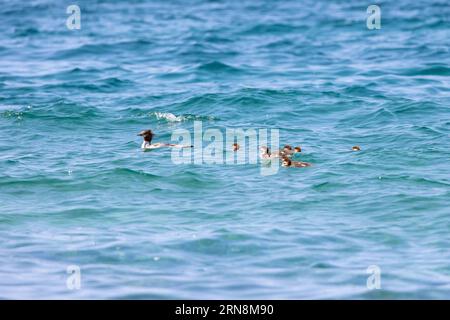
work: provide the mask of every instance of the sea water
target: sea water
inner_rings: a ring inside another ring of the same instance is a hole
[[[86,1],[0,1],[0,298],[127,299],[181,298],[322,299],[450,298],[450,6],[448,1],[390,1],[260,0]],[[261,175],[258,164],[174,163],[171,148],[141,152],[139,131],[152,128],[155,142],[170,142],[175,129],[193,131],[194,123],[223,132],[230,128],[279,130],[279,143],[302,146],[302,154],[295,159],[312,163],[312,168],[280,168],[275,175]],[[379,25],[372,24],[370,5],[379,6]],[[350,150],[355,144],[362,148],[358,153]],[[74,4],[80,9],[78,13],[67,8]]]

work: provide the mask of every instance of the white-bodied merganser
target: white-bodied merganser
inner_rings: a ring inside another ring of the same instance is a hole
[[[163,147],[173,147],[186,148],[190,148],[194,146],[190,145],[188,146],[182,145],[173,144],[161,143],[152,143],[152,140],[154,136],[153,132],[150,130],[143,130],[137,135],[143,137],[143,141],[141,147],[144,150],[148,150],[155,149]]]
[[[270,150],[268,147],[264,146],[263,146],[261,147],[260,148],[260,158],[263,159],[271,159],[271,155]]]

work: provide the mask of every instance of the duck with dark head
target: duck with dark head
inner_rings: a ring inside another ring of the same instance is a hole
[[[141,146],[141,147],[143,150],[146,146],[151,145],[152,140],[154,136],[153,132],[150,130],[143,130],[137,135],[143,137],[143,142]]]
[[[143,130],[137,135],[143,137],[143,141],[141,147],[144,151],[147,150],[155,149],[163,147],[173,147],[186,148],[190,148],[194,146],[190,145],[180,145],[176,144],[160,143],[152,143],[152,140],[154,136],[154,133],[150,130]]]
[[[297,153],[301,153],[301,151],[302,151],[300,146],[295,146],[297,147],[293,148],[289,145],[285,145],[280,151],[279,153],[281,157],[292,157],[293,155]]]
[[[304,167],[310,167],[311,165],[310,163],[306,162],[297,161],[293,161],[287,157],[284,157],[282,160],[282,166],[285,167],[295,167],[299,168]]]

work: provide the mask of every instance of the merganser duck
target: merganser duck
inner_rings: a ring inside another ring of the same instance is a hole
[[[269,148],[265,146],[261,146],[263,147],[260,147],[260,158],[263,159],[271,159],[272,157],[271,153]]]
[[[307,167],[311,166],[311,164],[307,162],[293,161],[287,158],[284,158],[282,164],[283,167]]]
[[[137,135],[143,137],[143,142],[141,146],[141,149],[145,150],[158,149],[156,148],[167,147],[173,147],[188,148],[193,147],[192,145],[186,146],[174,144],[160,143],[152,143],[152,140],[154,136],[154,133],[150,130],[143,130]]]
[[[290,145],[285,145],[283,149],[279,151],[280,155],[283,156],[292,157],[294,154],[299,153],[301,152],[301,148],[302,147],[298,146],[293,149],[292,148]]]

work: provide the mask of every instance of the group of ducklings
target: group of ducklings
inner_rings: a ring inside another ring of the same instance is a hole
[[[281,163],[283,167],[308,167],[312,165],[308,162],[296,161],[290,160],[294,155],[301,152],[302,150],[300,146],[293,148],[289,145],[285,145],[283,148],[278,151],[273,152],[272,153],[268,147],[260,147],[260,155],[261,159],[268,159],[273,160],[271,159],[277,158],[281,159]]]
[[[301,152],[302,150],[300,146],[297,146],[293,148],[289,145],[285,145],[280,151],[271,152],[269,148],[265,146],[260,147],[260,159],[271,160],[277,158],[281,159],[283,167],[309,167],[313,165],[311,163],[299,161],[295,161],[291,160],[294,155]],[[235,143],[231,146],[235,152],[240,148],[239,144]],[[357,145],[352,147],[352,151],[359,151],[362,149]]]

